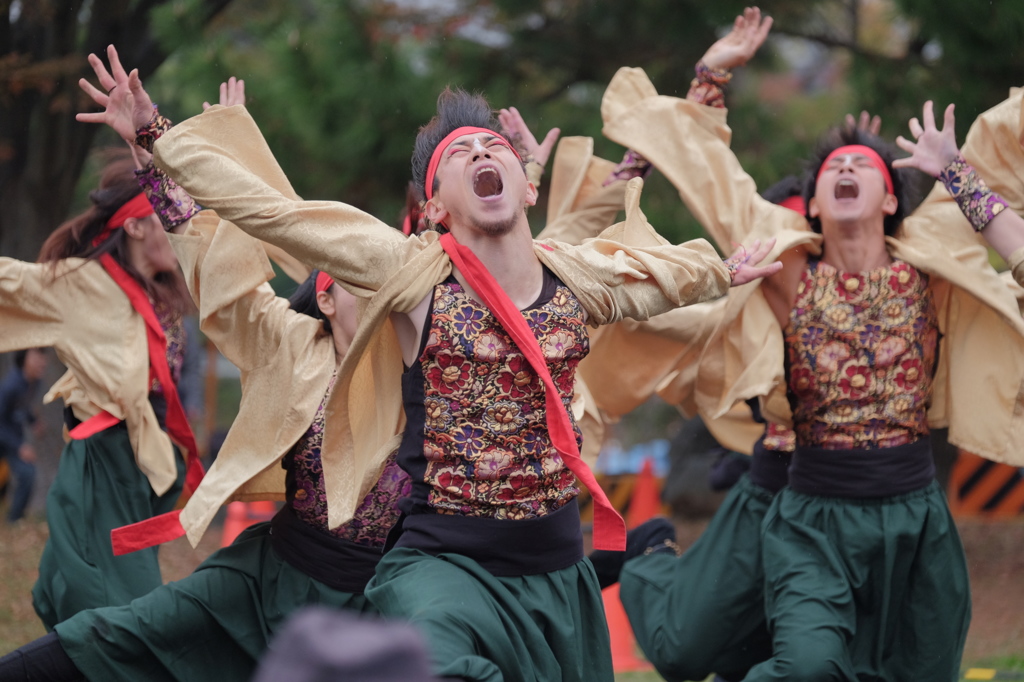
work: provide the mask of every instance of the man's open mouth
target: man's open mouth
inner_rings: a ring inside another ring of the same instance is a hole
[[[487,197],[501,195],[503,188],[503,183],[499,174],[496,169],[489,167],[485,167],[478,170],[474,176],[473,183],[473,189],[476,195],[480,197]]]
[[[835,199],[856,199],[859,195],[859,187],[857,183],[851,179],[845,179],[845,178],[838,181],[835,186],[834,195]]]

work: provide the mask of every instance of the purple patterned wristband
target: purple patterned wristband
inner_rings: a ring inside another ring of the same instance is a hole
[[[153,116],[147,124],[136,131],[135,145],[152,154],[155,141],[173,125],[170,120],[160,114],[155,103],[153,106]]]
[[[941,171],[938,178],[954,198],[961,210],[970,222],[975,231],[979,232],[997,215],[1009,206],[1007,202],[989,188],[971,165],[959,154]]]
[[[696,81],[703,83],[709,83],[721,87],[726,85],[731,81],[732,73],[727,70],[714,70],[710,68],[702,61],[698,61],[695,67]]]
[[[202,209],[183,188],[179,186],[168,176],[150,162],[144,169],[134,171],[140,186],[146,193],[151,205],[163,224],[165,230],[170,230],[189,220]]]
[[[647,178],[653,169],[652,164],[634,150],[628,149],[625,153],[622,160],[615,167],[603,183],[604,187],[618,181],[627,181],[635,177]]]

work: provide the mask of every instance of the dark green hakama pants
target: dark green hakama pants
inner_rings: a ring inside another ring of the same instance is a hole
[[[125,604],[163,584],[158,561],[158,548],[154,547],[118,557],[113,556],[110,534],[112,529],[140,521],[173,510],[183,486],[185,469],[183,458],[177,456],[178,480],[164,495],[158,496],[136,463],[127,430],[122,424],[109,428],[86,439],[69,441],[64,448],[56,477],[48,493],[46,508],[49,536],[40,561],[39,577],[33,589],[33,606],[49,632],[57,624],[86,609]]]
[[[367,603],[364,596],[332,589],[286,563],[271,546],[269,523],[260,523],[244,531],[231,546],[215,552],[188,577],[160,587],[124,606],[103,608],[83,612],[55,627],[62,646],[88,680],[109,681],[245,682],[251,678],[270,640],[293,612],[306,605],[314,604],[363,612]]]
[[[620,580],[620,596],[638,642],[648,659],[667,680],[703,680],[713,673],[719,673],[731,679],[741,677],[754,665],[771,657],[771,639],[766,627],[763,590],[764,577],[761,556],[761,528],[773,497],[771,492],[753,483],[745,474],[730,491],[707,528],[695,544],[680,557],[660,552],[626,561]]]
[[[473,560],[457,554],[430,555],[415,549],[399,547],[386,553],[366,591],[367,598],[383,616],[411,621],[426,637],[434,674],[440,677],[459,677],[479,682],[600,682],[613,680],[609,637],[599,585],[592,566],[587,558],[566,569],[528,576],[495,577]]]
[[[806,495],[787,489],[780,492],[766,518],[762,543],[766,584],[766,610],[774,638],[774,658],[752,669],[747,681],[782,680],[816,680],[957,681],[971,610],[967,569],[963,549],[941,488],[934,481],[925,488],[907,494],[877,499],[851,499]]]

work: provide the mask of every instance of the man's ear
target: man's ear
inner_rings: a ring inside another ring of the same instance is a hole
[[[123,226],[123,228],[129,237],[138,240],[143,239],[144,235],[144,227],[140,220],[136,218],[127,218]]]
[[[436,225],[441,223],[447,218],[449,214],[441,201],[435,196],[425,204],[423,212],[430,221]]]
[[[882,205],[882,210],[885,215],[894,215],[898,207],[898,200],[896,196],[888,193]]]
[[[532,206],[536,205],[538,198],[539,192],[533,182],[528,182],[525,200],[526,206]]]

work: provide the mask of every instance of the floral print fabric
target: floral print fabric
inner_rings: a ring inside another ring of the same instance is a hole
[[[150,162],[144,169],[135,171],[136,178],[140,186],[146,193],[154,212],[158,215],[165,229],[169,230],[186,222],[201,210],[188,193],[163,172]]]
[[[167,345],[166,350],[166,355],[171,377],[176,385],[180,382],[185,353],[186,339],[186,330],[181,316],[165,306],[158,304],[154,306],[154,311],[165,335]],[[159,381],[151,374],[150,392],[161,396],[163,391]]]
[[[425,414],[423,452],[426,462],[427,503],[437,512],[509,520],[539,517],[555,511],[578,495],[575,478],[551,444],[547,423],[543,385],[527,361],[491,313],[466,294],[458,283],[450,280],[435,287],[429,334],[420,360],[425,386]],[[562,401],[567,411],[572,400],[576,367],[590,349],[582,306],[568,288],[558,282],[547,301],[522,312],[542,349]],[[578,443],[582,440],[578,425],[572,420]]]
[[[357,544],[374,547],[383,547],[389,532],[399,517],[398,500],[410,493],[411,481],[408,475],[397,466],[394,455],[387,461],[380,477],[357,510],[352,520],[332,530],[328,526],[327,502],[321,456],[324,425],[324,409],[335,380],[333,376],[309,429],[282,461],[282,466],[286,471],[286,499],[300,520],[321,531]]]
[[[925,275],[903,261],[862,273],[844,273],[824,263],[811,261],[803,273],[785,337],[789,368],[788,385],[794,405],[794,424],[798,444],[833,449],[890,448],[915,441],[928,434],[926,412],[935,365],[938,337],[937,314]]]
[[[784,426],[771,422],[766,425],[765,433],[762,442],[766,450],[777,452],[787,452],[791,453],[795,451],[796,441],[796,437],[793,430]]]
[[[971,165],[959,153],[939,175],[939,179],[954,198],[962,211],[976,231],[980,231],[997,215],[1009,206],[1004,199],[992,191]]]

